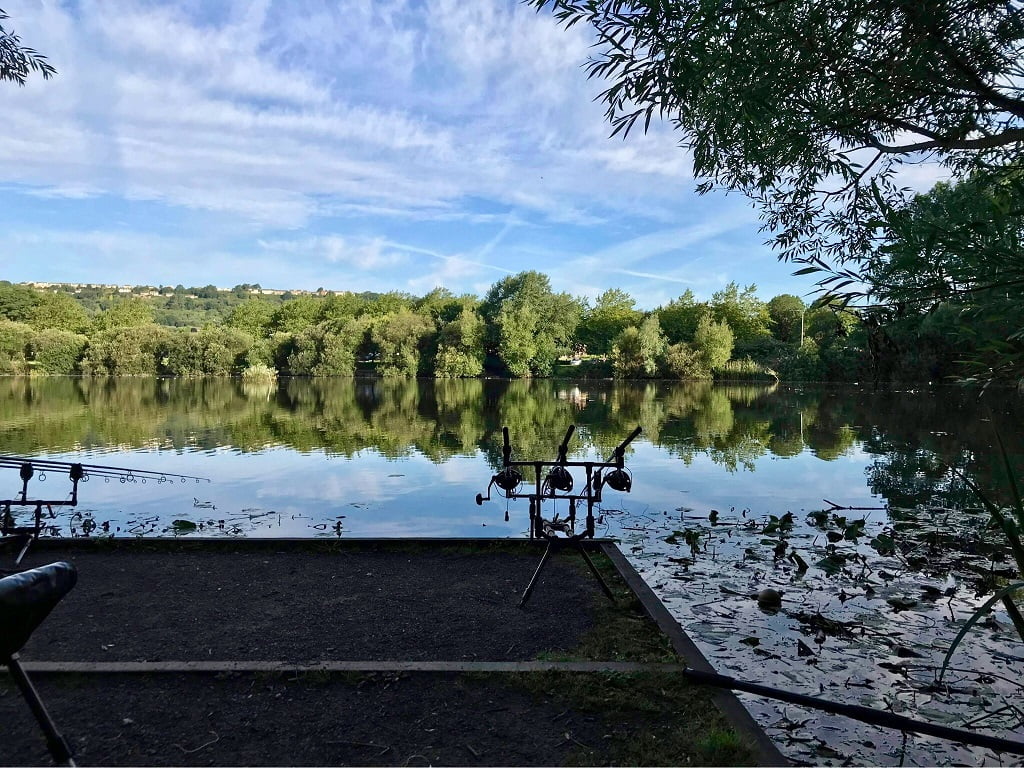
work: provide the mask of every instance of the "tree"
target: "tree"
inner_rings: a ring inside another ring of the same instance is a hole
[[[91,337],[81,364],[82,372],[87,375],[112,375],[116,376],[131,375],[157,375],[159,361],[164,357],[171,330],[152,324],[115,327],[97,332]]]
[[[485,352],[498,358],[510,374],[517,377],[549,375],[559,355],[568,352],[582,313],[581,303],[566,293],[554,294],[547,276],[535,271],[526,271],[506,278],[492,285],[480,307],[480,311],[487,325],[485,339]]]
[[[771,322],[772,335],[780,341],[800,343],[803,332],[804,316],[806,305],[799,297],[789,294],[782,294],[772,298],[766,306]]]
[[[40,294],[29,288],[11,283],[7,281],[0,281],[0,319],[5,319],[16,322],[27,322],[30,318],[34,307],[40,298]]]
[[[48,328],[35,334],[27,345],[34,365],[34,369],[44,373],[58,375],[69,375],[75,373],[88,340],[84,335],[56,328]]]
[[[657,374],[660,361],[666,350],[666,342],[656,315],[651,315],[643,321],[639,328],[632,326],[622,331],[614,342],[611,353],[614,374],[618,378],[651,378]]]
[[[712,372],[720,367],[730,359],[732,353],[734,338],[732,331],[727,324],[715,321],[711,315],[705,315],[699,322],[694,336],[693,347],[700,358],[704,368]]]
[[[92,324],[92,320],[81,304],[68,294],[61,292],[50,292],[39,295],[36,303],[29,314],[28,323],[38,329],[57,329],[77,334],[84,333],[89,330]]]
[[[1024,379],[1024,302],[1020,301],[1024,284],[1024,176],[1005,168],[990,172],[978,173],[956,184],[938,183],[929,193],[916,196],[908,206],[888,213],[885,234],[862,269],[863,295],[876,307],[874,318],[918,335],[929,325],[937,326],[932,316],[942,312],[948,320],[955,312],[959,321],[952,325],[944,320],[948,349],[957,351],[957,357],[970,363],[964,372],[999,378]]]
[[[315,324],[319,316],[322,301],[309,297],[300,297],[285,302],[278,307],[273,313],[270,326],[272,330],[291,333],[298,333]]]
[[[586,351],[591,354],[603,355],[608,353],[616,337],[627,327],[638,325],[642,319],[642,313],[635,309],[635,300],[626,292],[617,288],[608,289],[598,297],[593,309],[586,309],[576,331],[576,342],[586,347]]]
[[[143,300],[134,298],[118,301],[95,317],[93,322],[94,328],[98,331],[103,331],[111,329],[136,327],[153,323],[153,307]]]
[[[229,326],[246,332],[255,339],[263,338],[267,336],[274,320],[275,308],[269,302],[259,299],[249,299],[232,308],[227,320]]]
[[[691,341],[700,317],[708,311],[708,304],[697,301],[691,289],[687,289],[683,294],[666,305],[656,310],[660,324],[670,344],[675,344],[686,341]]]
[[[711,378],[711,371],[704,366],[703,358],[691,345],[683,342],[667,346],[662,365],[667,376],[678,379],[706,379]]]
[[[769,336],[771,319],[765,304],[756,297],[756,285],[749,285],[741,291],[735,282],[730,282],[725,288],[713,294],[709,305],[711,312],[715,319],[727,325],[733,333],[735,342],[740,345],[750,344],[758,340]]]
[[[373,319],[370,329],[371,340],[380,350],[380,362],[377,372],[382,376],[414,377],[422,371],[422,353],[435,329],[431,319],[404,308],[397,312]]]
[[[39,72],[43,79],[49,79],[57,73],[55,68],[47,61],[45,56],[30,48],[22,45],[20,37],[13,30],[9,31],[0,23],[0,81],[8,81],[15,82],[24,87],[28,76],[33,71]],[[0,22],[11,18],[0,8]]]
[[[905,199],[893,178],[904,162],[925,159],[940,163],[958,179],[974,169],[1004,162],[1019,168],[1024,158],[1024,101],[1020,92],[1024,66],[1024,26],[1019,5],[998,0],[937,0],[923,4],[896,0],[791,0],[784,2],[617,0],[530,0],[538,9],[550,5],[561,24],[589,23],[596,29],[600,53],[587,63],[588,74],[610,82],[602,97],[614,133],[627,134],[638,122],[646,130],[654,117],[667,118],[682,135],[681,144],[693,154],[694,175],[703,194],[716,186],[739,191],[757,203],[781,257],[807,263],[830,274],[822,282],[830,290],[849,278],[832,272],[845,262],[862,260],[871,249],[880,214]]]
[[[483,370],[483,347],[484,325],[478,313],[471,309],[465,307],[458,317],[444,324],[439,331],[434,373],[437,378],[461,378],[478,376]]]

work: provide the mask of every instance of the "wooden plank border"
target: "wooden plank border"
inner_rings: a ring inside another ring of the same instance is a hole
[[[164,673],[313,673],[318,672],[341,673],[528,673],[551,672],[596,673],[679,673],[686,667],[678,664],[652,664],[637,662],[565,662],[531,661],[510,662],[462,661],[326,661],[306,663],[261,660],[243,661],[214,661],[109,662],[41,661],[22,661],[22,667],[30,674],[137,674]]]
[[[625,582],[639,599],[646,613],[670,639],[675,650],[687,661],[687,665],[695,669],[708,672],[715,672],[714,668],[696,645],[625,557],[614,542],[604,540],[600,545],[602,551],[612,562]],[[758,754],[759,764],[767,766],[786,766],[791,764],[761,727],[757,723],[732,691],[721,689],[711,689],[712,697],[732,726],[753,743]]]

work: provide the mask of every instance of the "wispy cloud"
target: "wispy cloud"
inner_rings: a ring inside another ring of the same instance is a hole
[[[623,278],[655,298],[642,273],[688,279],[676,268],[699,256],[695,248],[715,244],[728,252],[740,231],[756,232],[754,217],[719,198],[693,196],[689,157],[668,125],[654,124],[649,134],[609,140],[602,106],[593,100],[602,87],[580,70],[593,40],[582,26],[564,30],[548,15],[505,0],[391,0],[342,6],[323,0],[137,3],[130,0],[86,0],[70,5],[32,0],[9,0],[5,5],[25,40],[48,55],[60,71],[56,79],[4,91],[5,142],[0,142],[0,231],[19,219],[2,211],[29,210],[40,228],[76,230],[74,224],[46,216],[41,206],[54,205],[67,217],[95,220],[96,228],[116,232],[115,219],[140,208],[164,210],[186,230],[169,240],[154,230],[153,247],[125,260],[124,269],[167,275],[161,249],[178,247],[206,257],[180,260],[220,274],[217,283],[344,280],[377,287],[399,279],[410,291],[433,282],[467,292],[519,268],[546,271],[557,286],[593,292]],[[72,258],[56,237],[37,242],[55,258]],[[35,277],[39,261],[18,255],[17,269]],[[103,254],[99,242],[83,241],[78,226],[79,253]]]

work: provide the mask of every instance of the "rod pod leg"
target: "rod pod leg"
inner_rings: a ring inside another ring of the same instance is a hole
[[[17,654],[13,654],[5,662],[11,675],[44,733],[48,748],[55,762],[60,765],[75,766],[71,750],[67,742],[60,733],[27,675],[20,664]]]
[[[591,571],[599,583],[601,588],[604,593],[613,604],[616,604],[616,600],[610,588],[596,567],[596,566],[578,539],[573,541],[576,548],[585,560]]]
[[[554,540],[549,540],[544,553],[522,597],[518,607],[523,608],[527,602],[540,576],[542,571],[548,560],[554,546]]]

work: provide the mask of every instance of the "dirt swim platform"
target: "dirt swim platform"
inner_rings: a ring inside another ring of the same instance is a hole
[[[609,602],[578,553],[567,547],[552,558],[524,609],[517,606],[544,547],[522,541],[434,540],[124,540],[40,541],[29,550],[23,568],[64,560],[77,566],[79,583],[35,633],[21,652],[21,660],[80,765],[335,765],[784,764],[784,760],[731,694],[688,684],[679,672],[681,664],[708,669],[707,664],[611,542],[595,542],[590,552],[617,599]],[[0,673],[0,765],[51,765],[42,734],[10,678]]]

